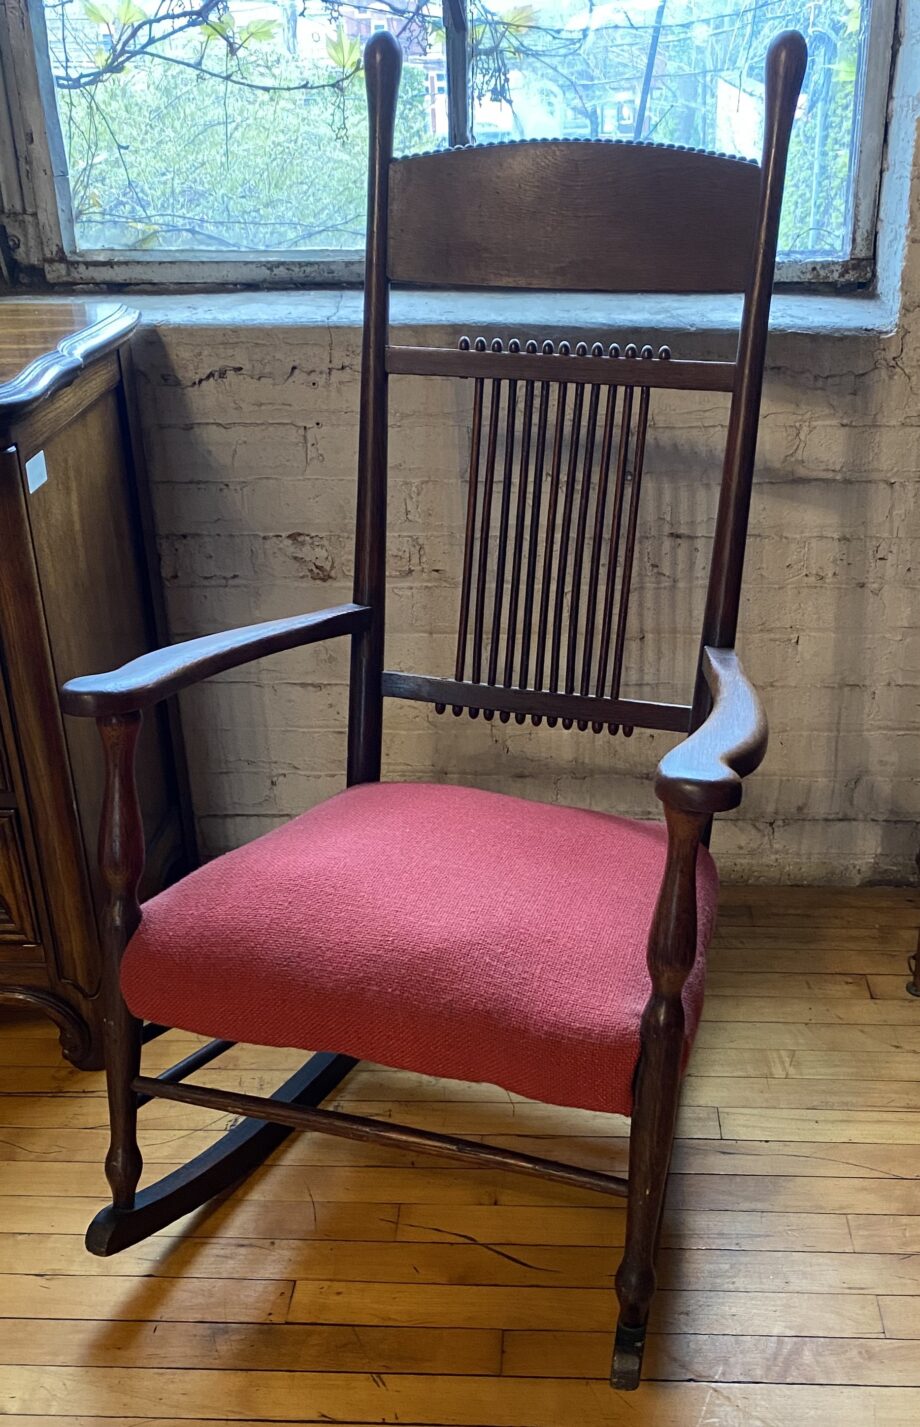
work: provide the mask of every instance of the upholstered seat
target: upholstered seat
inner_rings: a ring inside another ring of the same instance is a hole
[[[122,986],[129,1008],[140,1017],[208,1035],[264,1044],[328,1050],[427,1074],[492,1083],[542,1101],[629,1114],[640,1018],[650,991],[645,946],[667,854],[665,827],[450,785],[384,783],[355,786],[269,834],[210,863],[145,905],[143,919],[122,960]],[[701,849],[698,872],[698,955],[683,994],[689,1043],[698,1022],[718,885],[713,859]]]

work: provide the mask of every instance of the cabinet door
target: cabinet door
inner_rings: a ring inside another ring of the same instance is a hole
[[[0,665],[0,984],[46,985],[49,980],[46,953],[48,942],[48,925],[17,745],[12,714],[7,694],[4,670]],[[0,655],[7,653],[0,638]]]
[[[57,685],[76,675],[109,670],[146,652],[155,642],[144,552],[116,390],[109,390],[42,446],[44,480],[29,496],[30,522],[51,657]],[[178,808],[166,726],[159,710],[147,716],[138,747],[138,781],[148,842],[148,879],[144,894],[161,886],[171,858],[178,855],[180,844]],[[88,869],[98,907],[103,892],[96,871],[96,840],[103,785],[102,748],[93,722],[67,717],[64,727]]]
[[[0,960],[31,962],[40,958],[35,914],[17,815],[14,810],[0,810]]]

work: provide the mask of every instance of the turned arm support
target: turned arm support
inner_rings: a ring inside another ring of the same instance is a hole
[[[757,692],[746,676],[734,650],[705,647],[703,657],[703,670],[713,696],[712,710],[702,725],[660,761],[655,782],[656,793],[668,808],[688,814],[709,815],[736,807],[741,802],[743,778],[757,768],[764,756],[767,744],[767,720]]]
[[[70,680],[62,689],[62,707],[67,714],[96,718],[105,756],[105,783],[99,833],[99,865],[108,894],[103,923],[103,942],[109,981],[115,986],[121,953],[142,918],[136,894],[144,865],[144,829],[135,776],[135,752],[144,709],[207,677],[264,656],[365,629],[370,617],[370,608],[351,603],[319,612],[253,625],[180,643],[140,657],[112,672]],[[116,994],[112,1005],[121,1005]]]
[[[62,708],[67,714],[98,719],[142,710],[208,677],[272,654],[365,629],[372,613],[367,605],[347,604],[322,611],[256,624],[179,643],[144,655],[111,672],[71,679],[62,689]]]
[[[666,864],[649,938],[648,961],[652,990],[642,1021],[643,1058],[657,1057],[669,1076],[679,1078],[684,1032],[682,989],[695,961],[697,945],[697,901],[696,870],[699,848],[711,816],[740,804],[743,778],[761,763],[767,744],[767,723],[762,706],[733,649],[704,648],[703,669],[713,697],[712,711],[701,726],[660,761],[655,788],[664,805],[668,832]]]

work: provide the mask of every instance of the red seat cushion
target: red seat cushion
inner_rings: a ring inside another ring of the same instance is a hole
[[[651,987],[645,959],[647,939],[665,860],[665,827],[456,786],[384,783],[355,786],[253,842],[206,865],[147,903],[122,965],[123,994],[135,1015],[199,1033],[268,1045],[327,1050],[424,1074],[491,1083],[544,1102],[629,1114],[640,1017]],[[711,855],[701,850],[698,874],[698,960],[683,995],[690,1043],[702,1006],[704,955],[714,923],[718,881]]]

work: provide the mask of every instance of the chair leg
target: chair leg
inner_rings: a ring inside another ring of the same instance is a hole
[[[620,1305],[611,1378],[614,1387],[633,1391],[639,1384],[649,1311],[656,1284],[655,1262],[677,1116],[684,1045],[683,986],[695,960],[697,934],[695,861],[706,818],[667,807],[668,855],[649,940],[648,957],[651,991],[640,1026],[640,1053],[635,1077],[628,1180],[626,1245],[615,1283]]]
[[[140,1074],[142,1024],[127,1008],[117,986],[108,991],[105,1024],[105,1075],[109,1101],[109,1149],[105,1159],[105,1176],[112,1191],[112,1208],[116,1214],[123,1214],[134,1208],[134,1199],[144,1162],[137,1140],[137,1093],[131,1087],[132,1081]]]
[[[293,1132],[288,1126],[247,1118],[224,1134],[218,1142],[175,1171],[134,1195],[130,1207],[119,1208],[118,1200],[98,1213],[87,1230],[86,1248],[97,1256],[110,1256],[132,1246],[200,1207],[239,1183]],[[350,1057],[320,1052],[311,1058],[270,1097],[278,1104],[320,1105],[357,1063]],[[117,1152],[120,1160],[121,1142]],[[113,1116],[113,1145],[115,1120]]]
[[[616,1289],[620,1305],[611,1378],[612,1385],[622,1390],[633,1390],[639,1386],[648,1317],[656,1283],[655,1261],[661,1227],[680,1088],[680,1046],[672,1067],[661,1041],[644,1047],[636,1077],[635,1104],[631,1128],[626,1240],[623,1258],[616,1276]]]

